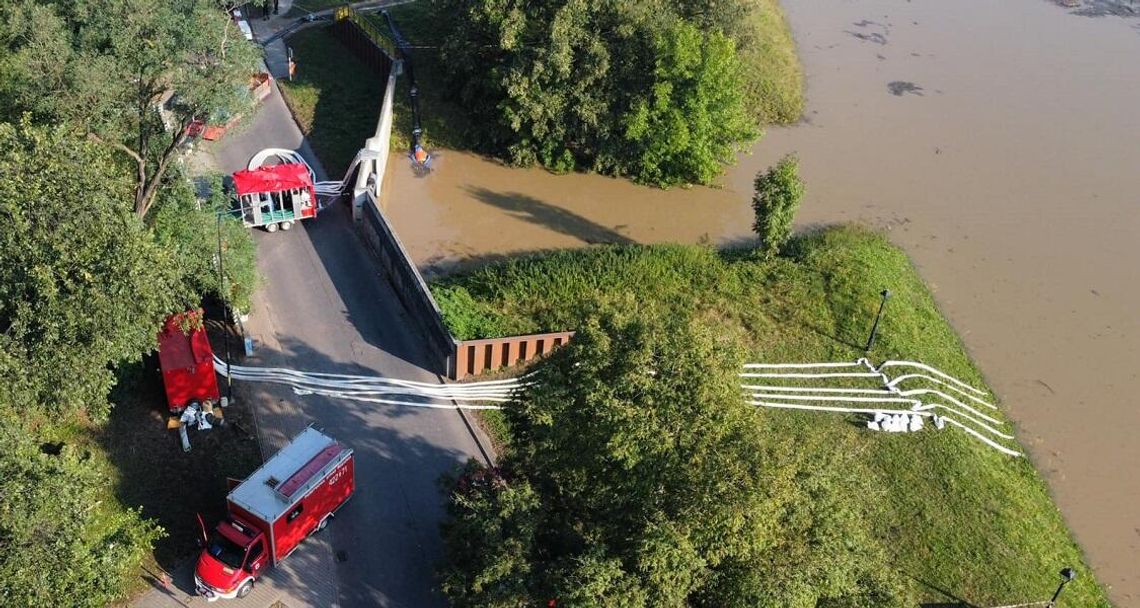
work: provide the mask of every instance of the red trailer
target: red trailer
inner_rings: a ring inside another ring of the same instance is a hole
[[[192,401],[217,403],[220,395],[213,363],[214,355],[202,322],[204,312],[197,310],[173,315],[167,319],[158,337],[159,346],[158,353],[168,405],[171,412],[177,414],[182,412]]]
[[[289,230],[294,222],[316,216],[318,201],[309,169],[306,165],[298,163],[263,166],[254,170],[242,170],[232,174],[236,193],[232,211],[245,225],[251,227],[264,226],[267,231]]]
[[[196,591],[211,601],[221,598],[246,597],[252,590],[254,582],[270,565],[276,565],[296,549],[302,540],[323,528],[354,491],[354,459],[352,450],[310,426],[232,491],[227,498],[228,516],[216,526],[199,558],[195,572]]]

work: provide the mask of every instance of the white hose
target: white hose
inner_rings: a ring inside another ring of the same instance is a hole
[[[738,374],[740,377],[757,378],[791,378],[808,379],[831,378],[881,378],[882,374],[875,372],[826,373],[756,373],[746,372]]]
[[[790,409],[814,411],[821,411],[841,413],[857,413],[874,414],[881,413],[889,415],[903,414],[920,416],[925,417],[934,417],[934,414],[927,412],[913,412],[909,410],[900,410],[877,408],[854,408],[826,407],[814,405],[800,404],[777,402],[769,402],[750,400],[745,403],[749,405],[760,406],[782,409]]]
[[[247,164],[247,168],[252,171],[264,165],[268,159],[275,157],[284,163],[295,163],[304,165],[308,170],[316,194],[320,197],[335,197],[340,195],[343,190],[344,181],[318,181],[315,171],[301,154],[293,150],[277,148],[266,148],[255,154]],[[359,152],[345,175],[351,175],[356,166],[360,161],[361,156]]]
[[[978,395],[985,395],[985,392],[969,385],[945,373],[930,366],[921,363],[908,361],[886,361],[876,368],[871,368],[878,372],[887,367],[914,367],[929,372],[966,390],[971,391]],[[870,363],[863,359],[866,363],[870,368]]]
[[[843,362],[784,364],[774,364],[752,363],[744,364],[743,368],[768,369],[800,369],[823,368],[856,367],[863,366],[863,358],[853,363]]]
[[[882,384],[877,388],[852,388],[828,386],[784,386],[773,384],[740,384],[741,388],[750,392],[751,400],[746,402],[752,405],[775,408],[838,413],[850,413],[933,416],[932,409],[946,410],[947,415],[934,418],[945,420],[966,431],[972,436],[1009,455],[1021,454],[1003,446],[984,434],[1011,441],[1015,437],[996,428],[1005,423],[966,404],[959,398],[935,388],[917,388],[905,390],[899,384],[909,380],[921,380],[930,382],[980,405],[997,410],[996,406],[980,398],[987,393],[928,365],[910,361],[887,361],[876,367],[867,359],[861,358],[853,362],[789,363],[776,364],[752,363],[743,365],[744,370],[773,370],[760,372],[744,371],[738,375],[742,378],[782,379],[791,381],[877,378]],[[898,410],[869,407],[837,407],[825,404],[834,402],[852,404],[909,404],[910,410]],[[915,369],[925,373],[910,373],[891,378],[884,370],[895,367]],[[851,367],[864,367],[868,372],[818,371]],[[934,401],[924,401],[921,397],[934,397]]]
[[[887,362],[875,369],[865,358],[853,363],[746,364],[744,369],[801,370],[864,366],[872,372],[807,373],[803,372],[745,372],[738,375],[745,378],[800,379],[876,378],[883,384],[878,388],[817,387],[742,384],[740,388],[750,391],[749,405],[772,408],[822,412],[917,416],[947,422],[966,431],[969,435],[1006,454],[1020,456],[1019,452],[1001,445],[983,433],[1009,440],[1015,438],[983,421],[1002,426],[1001,421],[984,414],[941,390],[925,388],[902,390],[897,386],[902,379],[922,378],[943,386],[987,406],[994,407],[969,393],[981,394],[985,393],[931,367],[915,362]],[[319,395],[379,404],[436,409],[496,410],[503,406],[493,404],[513,402],[519,390],[533,383],[525,381],[527,377],[448,385],[380,377],[229,365],[215,357],[214,362],[217,372],[232,379],[275,383],[290,386],[297,395]],[[880,370],[889,365],[919,368],[934,375],[910,374],[893,379]],[[897,404],[908,405],[908,409],[881,407],[837,407],[820,403]],[[947,403],[927,402],[913,397],[930,395]],[[946,410],[947,414],[940,416],[933,413],[934,409]],[[950,414],[969,422],[972,427],[954,418]]]
[[[490,405],[512,401],[515,391],[526,385],[518,379],[500,380],[453,385],[444,385],[379,377],[315,372],[303,372],[281,368],[262,368],[228,365],[215,356],[215,369],[222,375],[238,380],[266,382],[290,386],[297,395],[313,394],[382,404],[437,409],[500,409],[499,405]]]
[[[1001,432],[971,415],[960,411],[950,406],[935,403],[925,404],[920,400],[900,397],[866,397],[792,394],[768,393],[752,393],[753,399],[776,399],[781,400],[824,401],[854,403],[904,403],[911,406],[910,412],[919,412],[936,408],[940,408],[964,417],[991,433],[1004,438],[1013,439],[1014,437]],[[962,406],[971,413],[994,424],[1002,424],[1002,422],[987,416],[966,406]],[[911,391],[915,392],[929,392],[927,391]]]

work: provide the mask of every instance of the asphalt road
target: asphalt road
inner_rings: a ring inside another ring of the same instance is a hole
[[[279,387],[265,386],[252,389],[264,450],[270,455],[307,424],[313,423],[356,450],[357,492],[330,527],[336,593],[340,606],[393,606],[426,607],[446,604],[434,590],[433,568],[442,555],[438,527],[443,511],[443,498],[437,482],[440,476],[480,453],[470,428],[458,412],[378,405],[313,396],[297,396]],[[392,289],[353,230],[350,209],[340,203],[286,232],[254,231],[264,284],[257,294],[248,327],[255,340],[255,355],[249,364],[313,371],[376,375],[433,382],[441,379],[424,368],[427,354],[423,342]],[[245,131],[228,137],[212,156],[218,169],[227,173],[243,167],[251,155],[265,147],[296,148],[312,162],[314,158],[276,91],[263,105],[257,117]],[[297,571],[281,584],[295,587],[289,594],[306,603],[321,604],[325,599],[305,582],[306,572]]]

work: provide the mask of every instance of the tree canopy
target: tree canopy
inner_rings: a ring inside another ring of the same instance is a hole
[[[152,350],[162,318],[191,299],[181,286],[173,256],[161,249],[132,213],[129,205],[131,184],[109,150],[83,139],[75,139],[59,128],[35,127],[26,122],[20,125],[0,124],[0,254],[0,405],[43,406],[55,414],[85,412],[100,418],[107,410],[106,397],[115,379],[110,366]]]
[[[28,111],[39,122],[62,122],[120,150],[134,167],[133,209],[140,218],[147,217],[168,169],[185,137],[186,128],[193,119],[224,121],[253,107],[248,85],[256,64],[256,48],[247,42],[215,0],[181,0],[173,3],[148,0],[21,1],[4,4],[0,11],[0,69],[0,118],[11,120]]]
[[[540,164],[555,171],[592,170],[662,186],[712,182],[739,146],[758,135],[746,109],[735,42],[727,28],[734,11],[748,5],[736,0],[699,2],[550,0],[540,2],[437,0],[434,13],[442,29],[442,57],[462,104],[474,114],[479,131],[473,139],[486,150],[521,165]]]
[[[219,200],[202,201],[175,160],[181,154],[186,125],[193,117],[217,121],[249,107],[248,83],[256,54],[213,0],[17,0],[0,4],[0,224],[0,420],[0,598],[3,606],[104,606],[121,599],[137,579],[138,568],[161,531],[113,492],[113,472],[98,439],[109,411],[108,396],[120,364],[137,360],[155,347],[157,332],[165,315],[198,306],[208,292],[224,294],[239,307],[246,307],[257,276],[250,233],[233,220],[218,221]],[[215,255],[221,230],[227,277],[219,284]]]
[[[454,485],[444,534],[448,559],[441,572],[444,591],[456,606],[515,606],[547,603],[575,606],[902,606],[906,594],[890,577],[884,553],[873,540],[845,491],[870,491],[847,475],[856,462],[819,462],[843,457],[824,450],[801,452],[791,439],[774,441],[762,434],[754,411],[745,405],[738,389],[739,342],[709,322],[685,316],[664,320],[651,311],[623,312],[608,307],[589,316],[569,346],[557,351],[537,368],[522,396],[505,411],[513,441],[498,470],[471,464]]]

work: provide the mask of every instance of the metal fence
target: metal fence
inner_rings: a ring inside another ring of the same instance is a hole
[[[333,30],[334,34],[360,58],[383,78],[387,78],[392,66],[392,58],[396,56],[394,43],[380,31],[374,23],[348,6],[343,6],[335,10]]]

